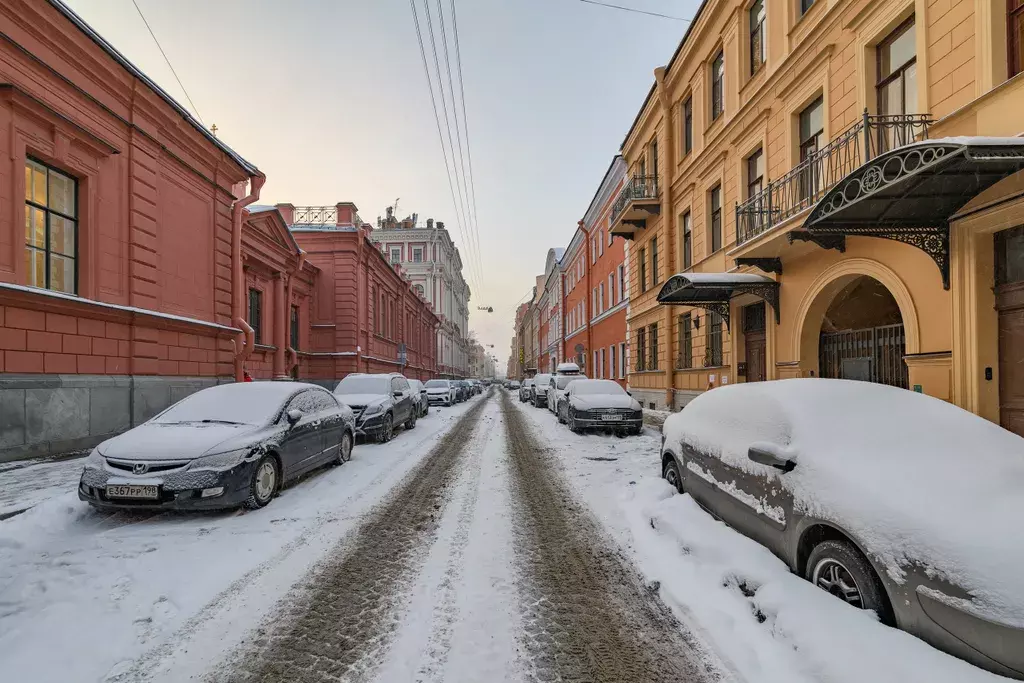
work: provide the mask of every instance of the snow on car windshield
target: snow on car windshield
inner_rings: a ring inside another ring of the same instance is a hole
[[[582,375],[561,375],[556,377],[556,387],[559,389],[565,389],[571,381],[574,381],[587,379]]]
[[[348,394],[352,395],[363,394],[377,394],[384,395],[390,393],[390,380],[388,377],[374,376],[353,376],[351,375],[341,380],[335,390],[335,394]]]
[[[442,388],[446,389],[449,388],[449,384],[447,380],[441,380],[436,379],[432,380],[428,380],[425,385],[428,388]]]
[[[572,387],[574,395],[618,395],[626,393],[621,386],[615,382],[608,380],[582,380]]]
[[[169,424],[187,422],[220,422],[258,425],[265,423],[277,414],[284,402],[297,388],[294,383],[288,384],[265,382],[229,384],[208,388],[192,394],[171,407],[154,419],[154,423]]]

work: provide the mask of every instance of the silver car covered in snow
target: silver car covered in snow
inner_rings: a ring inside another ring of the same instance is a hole
[[[558,400],[557,411],[559,422],[566,423],[573,432],[580,432],[589,429],[598,429],[636,435],[642,431],[643,413],[639,402],[634,399],[617,383],[611,380],[585,379],[574,379],[568,382],[564,391]]]

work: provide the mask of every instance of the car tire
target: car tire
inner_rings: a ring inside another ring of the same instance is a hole
[[[413,412],[408,420],[404,423],[404,427],[407,431],[415,428],[417,421],[417,415]]]
[[[839,540],[826,540],[815,546],[808,559],[805,571],[805,578],[813,584],[855,607],[874,611],[882,622],[889,625],[894,623],[887,597],[881,582],[871,565],[858,549],[848,542]]]
[[[270,455],[266,455],[258,461],[254,468],[250,481],[250,491],[249,496],[243,504],[245,508],[252,510],[264,507],[271,502],[280,485],[280,470],[276,458]]]
[[[341,465],[351,460],[354,443],[354,439],[352,433],[346,429],[343,433],[341,440],[337,459],[334,464]]]
[[[559,423],[562,424],[566,424],[567,422],[566,417],[561,409],[560,408],[557,412],[557,418]]]
[[[682,476],[677,462],[673,456],[663,467],[663,478],[676,489],[678,493],[684,493]]]
[[[570,412],[567,412],[567,423],[569,428],[572,433],[578,434],[582,431],[576,421],[574,413]]]
[[[392,414],[388,412],[385,416],[380,430],[377,435],[377,442],[382,444],[388,442],[392,439],[394,431],[393,418]]]

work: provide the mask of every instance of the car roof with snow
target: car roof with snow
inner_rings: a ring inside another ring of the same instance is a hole
[[[998,425],[937,398],[889,386],[849,380],[806,378],[732,385],[707,391],[690,402],[680,413],[670,415],[663,428],[668,448],[684,443],[744,471],[774,478],[793,495],[797,506],[807,515],[834,522],[857,537],[886,570],[898,576],[908,562],[920,563],[984,599],[987,612],[1024,624],[1024,592],[1019,590],[1019,567],[1024,566],[1024,544],[1006,541],[1019,536],[1019,523],[1024,517],[1024,439]],[[749,460],[748,449],[755,444],[795,461],[795,468],[786,474]]]

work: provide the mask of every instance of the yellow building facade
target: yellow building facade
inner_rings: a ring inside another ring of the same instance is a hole
[[[631,174],[613,210],[610,230],[628,240],[631,302],[629,316],[630,390],[647,406],[678,409],[699,392],[727,383],[806,376],[842,377],[893,384],[940,397],[1024,434],[1024,366],[1024,137],[1024,80],[1020,45],[1024,40],[1024,4],[997,0],[705,0],[668,65],[655,69],[655,81],[621,148]]]

